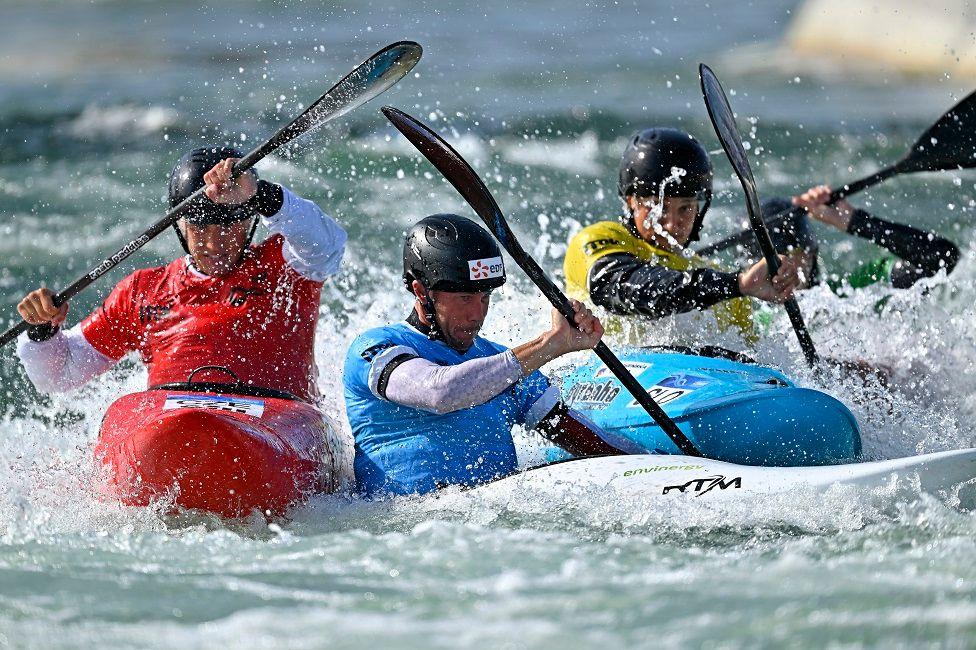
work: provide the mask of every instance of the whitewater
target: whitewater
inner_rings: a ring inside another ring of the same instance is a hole
[[[729,9],[608,3],[555,10],[541,2],[490,12],[466,4],[452,13],[421,2],[411,14],[384,12],[365,0],[340,10],[312,11],[306,3],[237,2],[233,21],[192,3],[64,3],[53,18],[30,3],[12,2],[0,44],[0,295],[10,325],[17,299],[40,282],[61,287],[160,217],[168,171],[182,150],[211,139],[252,146],[364,57],[390,41],[413,37],[426,47],[417,75],[288,154],[272,156],[257,167],[262,177],[287,185],[336,217],[351,234],[343,271],[324,288],[315,348],[325,411],[348,433],[341,397],[341,356],[358,331],[403,318],[411,304],[398,275],[404,228],[433,211],[473,212],[378,114],[383,102],[405,109],[439,129],[483,177],[528,250],[559,283],[565,242],[586,223],[617,216],[616,165],[628,135],[653,123],[686,127],[714,153],[717,196],[703,233],[705,243],[726,236],[745,220],[741,191],[709,128],[694,74],[699,59],[710,63],[733,90],[762,197],[787,195],[822,181],[839,185],[896,160],[928,124],[970,90],[961,79],[910,80],[758,74],[732,67],[729,53],[738,42],[776,39],[797,3],[782,0]],[[370,504],[346,494],[316,497],[283,519],[228,522],[156,509],[125,508],[102,496],[104,480],[91,455],[101,416],[118,396],[144,388],[146,373],[132,358],[74,394],[38,396],[8,348],[0,358],[0,648],[239,646],[300,648],[417,647],[971,647],[976,634],[976,515],[935,496],[890,489],[786,493],[762,500],[634,502],[605,491],[581,491],[570,501],[530,492],[503,500],[457,493]],[[957,269],[900,292],[876,286],[842,298],[821,287],[804,293],[799,301],[819,350],[832,357],[869,360],[892,369],[891,386],[809,371],[781,309],[751,354],[806,386],[826,391],[850,408],[862,427],[865,460],[877,460],[976,446],[976,247],[976,173],[947,172],[894,179],[853,200],[879,216],[939,230],[964,251]],[[494,295],[484,335],[514,345],[545,330],[550,310],[535,288],[512,266],[511,281]],[[70,323],[86,315],[127,272],[174,258],[180,249],[167,232],[72,303]],[[878,250],[819,227],[827,269],[848,271]],[[36,58],[15,23],[51,36],[51,50]],[[519,458],[528,465],[542,456],[542,441],[518,430]]]

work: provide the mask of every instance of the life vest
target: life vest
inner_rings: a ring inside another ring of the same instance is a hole
[[[107,357],[118,360],[130,351],[138,351],[149,372],[149,386],[186,381],[193,369],[211,365],[225,366],[246,384],[286,391],[309,401],[318,397],[314,356],[314,340],[322,282],[307,279],[289,266],[282,256],[283,237],[277,234],[249,250],[236,268],[227,277],[210,277],[197,274],[183,257],[165,266],[137,271],[119,283],[100,307],[82,322],[82,331],[88,343]],[[195,380],[229,382],[226,374],[198,374]]]
[[[355,443],[355,470],[358,490],[367,495],[382,493],[408,494],[429,492],[445,485],[475,485],[512,473],[517,467],[517,455],[511,431],[515,425],[534,426],[558,397],[558,392],[539,370],[529,374],[487,402],[447,413],[439,414],[394,403],[381,396],[382,367],[394,357],[406,351],[445,367],[505,352],[506,348],[477,336],[471,348],[462,353],[403,322],[366,331],[355,339],[347,352],[343,375],[346,410]]]

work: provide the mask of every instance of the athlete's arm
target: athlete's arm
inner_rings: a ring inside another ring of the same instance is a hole
[[[950,274],[960,258],[959,248],[950,241],[933,233],[876,217],[861,209],[855,208],[844,199],[828,206],[830,191],[828,186],[822,185],[812,188],[793,199],[793,204],[806,207],[811,217],[845,232],[867,240],[888,250],[902,261],[892,270],[891,281],[896,288],[907,288],[920,279],[933,276],[944,268]]]
[[[103,354],[90,345],[83,334],[80,324],[66,331],[58,329],[50,338],[39,341],[31,340],[26,332],[18,338],[17,353],[29,378],[39,392],[63,392],[78,388],[94,377],[110,369],[117,361]]]
[[[895,288],[908,288],[921,279],[935,275],[944,268],[947,274],[952,272],[960,257],[960,252],[957,246],[950,241],[933,233],[924,231],[910,226],[889,221],[873,216],[861,209],[854,209],[847,232],[870,241],[887,249],[901,260],[892,270],[890,279]]]
[[[741,297],[737,275],[706,268],[680,271],[649,263],[629,254],[619,253],[604,256],[595,262],[590,270],[588,279],[590,296],[594,303],[616,314],[629,315],[638,314],[654,318],[706,308],[728,299]]]
[[[521,367],[511,350],[487,357],[469,360],[457,365],[442,366],[420,357],[414,349],[406,346],[396,346],[385,349],[373,359],[368,376],[369,389],[378,397],[405,406],[439,414],[443,414],[482,404],[492,399],[507,389],[521,377]]]
[[[272,233],[281,234],[285,240],[282,252],[287,264],[303,276],[314,281],[321,281],[337,272],[343,255],[347,235],[343,228],[314,203],[298,196],[280,185],[261,180],[255,183],[250,175],[245,174],[231,182],[233,166],[237,159],[229,158],[220,162],[205,174],[204,179],[207,184],[206,194],[213,202],[229,204],[244,203],[262,216],[264,222]]]
[[[252,200],[257,210],[263,217],[263,221],[272,233],[280,234],[286,239],[282,253],[287,264],[303,276],[314,281],[320,281],[338,272],[348,236],[342,227],[313,202],[302,198],[282,186],[264,181],[258,181],[258,192]]]
[[[552,326],[547,332],[524,344],[492,356],[469,360],[456,365],[442,366],[420,357],[414,349],[406,346],[395,346],[384,349],[372,359],[368,379],[369,388],[376,396],[402,405],[442,414],[482,404],[492,399],[551,360],[573,351],[592,348],[602,337],[603,329],[597,318],[580,302],[572,300],[577,328],[572,328],[556,310],[552,310]]]

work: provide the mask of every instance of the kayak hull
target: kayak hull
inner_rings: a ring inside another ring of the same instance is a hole
[[[151,390],[122,397],[110,406],[103,420],[95,455],[106,466],[111,490],[125,505],[144,506],[162,499],[179,508],[204,511],[228,518],[243,517],[255,511],[271,516],[279,515],[313,493],[334,491],[337,475],[334,458],[328,446],[330,422],[313,406],[297,400],[216,395],[187,391]]]
[[[796,386],[780,372],[754,364],[688,354],[629,349],[618,356],[705,457],[738,464],[772,466],[805,466],[842,463],[858,457],[861,452],[860,430],[854,416],[840,401],[822,392]],[[601,362],[593,361],[577,368],[564,379],[564,400],[605,430],[611,442],[621,443],[632,453],[680,454],[680,450],[646,413]]]
[[[671,499],[693,499],[710,500],[775,495],[801,490],[819,494],[841,485],[865,489],[889,488],[898,483],[915,494],[925,493],[947,501],[952,505],[971,509],[976,507],[976,449],[963,449],[890,460],[815,467],[755,467],[681,455],[643,455],[596,457],[573,459],[531,469],[470,490],[465,493],[522,502],[533,499],[533,495],[545,494],[549,504],[562,500],[573,501],[586,493],[590,499],[594,493],[605,492],[633,503],[658,503]]]

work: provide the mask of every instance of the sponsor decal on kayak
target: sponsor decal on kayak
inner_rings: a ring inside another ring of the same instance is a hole
[[[235,397],[200,395],[167,395],[164,405],[162,410],[171,410],[183,408],[191,408],[228,411],[256,417],[262,417],[264,410],[264,400],[242,397]]]
[[[667,377],[647,389],[648,393],[659,406],[672,402],[689,393],[699,389],[711,383],[710,379],[682,373]],[[628,405],[629,408],[636,408],[640,406],[636,400],[632,400]]]
[[[685,492],[694,492],[697,498],[716,488],[720,490],[733,489],[740,489],[742,484],[741,476],[727,479],[723,474],[709,477],[694,479],[682,484],[666,486],[663,489],[662,494],[667,494],[672,491]]]
[[[501,277],[504,273],[504,265],[501,257],[495,257],[491,258],[484,258],[476,260],[468,260],[469,272],[469,280],[480,280]]]
[[[651,364],[643,362],[623,362],[624,367],[636,377],[640,376]],[[607,377],[615,377],[609,368],[604,365],[602,365],[593,376],[596,379]]]
[[[611,381],[602,382],[581,382],[574,385],[569,392],[566,399],[566,403],[571,406],[578,405],[593,409],[605,409],[617,396],[621,390],[620,386]]]
[[[623,472],[622,477],[629,477],[647,473],[651,473],[665,471],[692,471],[704,469],[704,466],[700,465],[673,465],[665,466],[659,465],[633,469]]]

